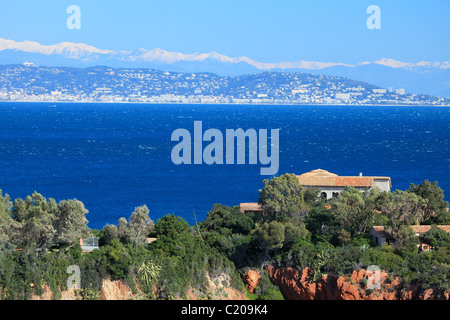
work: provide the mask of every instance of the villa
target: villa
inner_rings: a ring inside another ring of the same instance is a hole
[[[320,190],[320,196],[327,200],[337,197],[345,188],[347,186],[352,186],[361,191],[363,191],[377,187],[380,191],[385,191],[389,192],[391,189],[391,177],[373,176],[363,176],[361,172],[358,176],[340,176],[322,169],[317,169],[306,173],[296,176],[300,184],[301,185],[306,188],[316,188]],[[240,209],[242,213],[251,212],[262,212],[262,207],[257,203],[240,203]]]
[[[361,172],[358,176],[339,176],[336,174],[321,169],[317,169],[297,176],[299,183],[304,187],[309,188],[313,187],[319,189],[322,197],[328,200],[329,199],[336,197],[344,190],[346,186],[352,186],[361,191],[363,191],[377,187],[380,191],[385,191],[389,192],[391,188],[391,181],[390,177],[372,176],[363,176]]]

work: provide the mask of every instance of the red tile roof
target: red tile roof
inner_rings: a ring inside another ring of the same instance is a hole
[[[297,176],[299,183],[303,186],[326,187],[326,186],[337,187],[353,186],[356,187],[363,187],[372,188],[374,180],[388,180],[390,185],[391,185],[390,177],[358,176],[339,176],[333,173],[321,169],[317,169],[307,173]]]
[[[431,226],[429,225],[415,225],[411,226],[416,233],[424,233],[428,232],[431,228]],[[446,233],[450,233],[450,225],[437,225],[437,227],[438,227],[446,232]]]
[[[411,225],[410,227],[413,229],[416,234],[420,234],[428,232],[431,228],[431,226],[429,225]],[[386,238],[390,238],[392,237],[390,233],[384,229],[384,226],[373,226],[373,230],[374,229],[382,236]],[[444,230],[446,233],[450,233],[450,225],[437,225],[440,229]]]
[[[384,226],[373,226],[373,230],[374,228],[378,233],[381,236],[387,239],[392,239],[392,235],[387,231],[384,228]]]
[[[263,210],[261,206],[257,203],[240,203],[240,211],[244,213],[250,211],[256,212],[257,211],[261,211]]]

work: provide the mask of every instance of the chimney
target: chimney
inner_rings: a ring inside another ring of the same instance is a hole
[[[361,171],[359,174],[360,178],[361,177],[363,176]]]

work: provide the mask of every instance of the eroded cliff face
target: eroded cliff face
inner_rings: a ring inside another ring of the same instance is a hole
[[[313,271],[309,269],[298,270],[287,267],[278,268],[270,266],[266,269],[272,282],[279,287],[286,299],[291,300],[450,300],[450,292],[434,289],[422,290],[418,287],[411,286],[404,288],[399,277],[390,277],[388,273],[381,271],[378,278],[374,276],[374,272],[363,269],[354,272],[350,275],[345,277],[339,277],[335,275],[322,275],[318,281],[313,282]],[[229,286],[227,276],[222,275],[215,278],[208,277],[207,296],[204,291],[199,291],[193,288],[188,289],[184,297],[187,300],[207,299],[222,300],[247,300],[246,294]],[[100,300],[118,300],[143,299],[140,295],[133,292],[126,284],[119,280],[104,280],[99,295]],[[249,292],[253,292],[258,285],[261,273],[255,270],[251,270],[244,274],[242,278]],[[81,295],[74,290],[61,291],[61,300],[73,300],[82,299]],[[53,293],[46,284],[43,295],[31,297],[35,300],[53,300]],[[379,284],[379,288],[370,289],[370,283],[375,284],[376,280]]]
[[[121,280],[114,281],[108,280],[104,280],[102,284],[102,288],[101,288],[99,296],[100,296],[100,300],[128,300],[136,298],[137,295],[133,293],[131,289],[125,284]]]
[[[114,281],[107,279],[102,282],[102,287],[99,293],[100,300],[127,300],[132,299],[138,297],[132,291],[126,284],[119,280]],[[74,289],[70,289],[61,292],[60,300],[82,300],[83,298],[81,294]],[[39,295],[33,295],[30,300],[53,300],[54,296],[51,288],[47,285],[43,285],[43,294],[38,296]]]
[[[259,281],[261,277],[261,273],[259,271],[253,270],[249,270],[249,271],[243,274],[242,279],[247,289],[250,293],[253,293],[256,288],[257,288]]]
[[[207,274],[207,293],[203,290],[198,290],[194,288],[190,288],[186,293],[185,300],[201,300],[205,299],[220,300],[248,300],[246,295],[242,292],[234,288],[230,284],[231,279],[229,275],[225,274],[221,274],[213,278]]]
[[[335,275],[323,275],[317,282],[312,282],[313,271],[307,268],[302,270],[297,270],[289,267],[281,268],[276,268],[270,265],[267,269],[269,276],[273,283],[279,287],[286,299],[293,300],[450,300],[450,292],[436,289],[421,290],[420,288],[414,286],[403,288],[400,277],[390,277],[388,273],[382,271],[376,274],[372,271],[362,269],[358,271],[353,271],[352,275],[347,277],[339,277]],[[379,283],[379,288],[374,285]]]
[[[189,288],[183,297],[186,300],[215,299],[213,300],[247,300],[246,294],[234,288],[230,284],[230,276],[226,274],[222,274],[215,277],[207,276],[208,283],[205,284],[206,290],[200,290],[193,288]],[[107,279],[102,282],[102,286],[98,298],[101,300],[119,300],[142,299],[146,298],[140,293],[138,287],[138,293],[134,293],[130,287],[120,280],[111,280]],[[63,291],[62,290],[60,298],[62,300],[82,300],[83,298],[81,294],[74,289]],[[30,300],[51,300],[55,298],[52,291],[48,285],[43,285],[43,295],[33,295]]]

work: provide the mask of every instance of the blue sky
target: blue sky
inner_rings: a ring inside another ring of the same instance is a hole
[[[46,44],[53,44],[64,41],[86,43],[102,49],[123,50],[162,48],[166,50],[186,53],[215,51],[231,57],[244,56],[264,62],[294,61],[305,60],[352,63],[377,60],[384,57],[407,62],[430,61],[450,61],[450,0],[419,1],[343,0],[309,0],[305,1],[277,0],[121,0],[0,0],[0,37],[17,41],[30,40]],[[69,30],[66,26],[67,6],[77,4],[81,10],[81,30]],[[374,4],[381,8],[381,30],[370,30],[366,27],[367,7]]]

